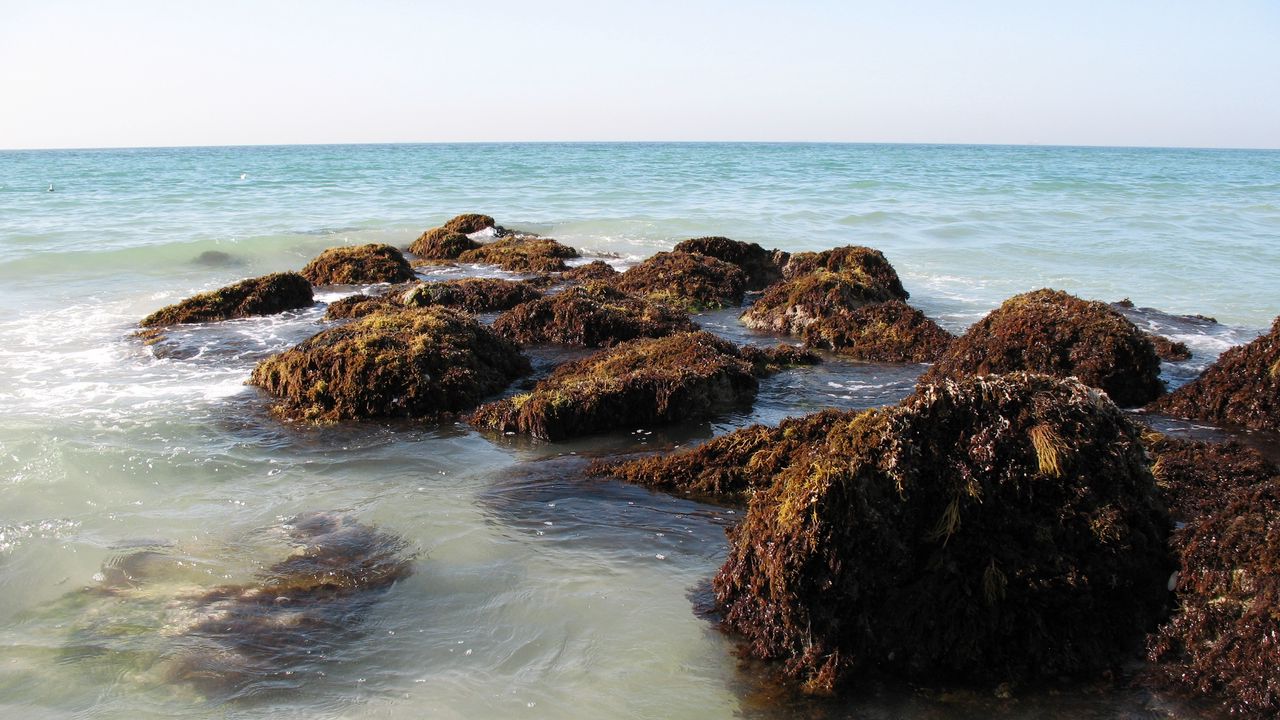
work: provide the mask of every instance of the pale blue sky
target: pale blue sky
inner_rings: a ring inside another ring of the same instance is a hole
[[[306,143],[591,140],[741,140],[1280,147],[1280,2],[1276,0],[1056,2],[784,2],[687,0],[672,2],[485,1],[246,2],[0,0],[0,148]]]

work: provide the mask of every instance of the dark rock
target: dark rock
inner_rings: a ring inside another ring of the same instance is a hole
[[[625,291],[692,310],[712,309],[740,305],[744,297],[746,276],[737,266],[705,255],[681,252],[660,252],[624,272],[616,281],[616,286]]]
[[[522,236],[509,236],[461,253],[457,258],[459,262],[493,264],[505,270],[516,272],[548,272],[565,270],[564,260],[580,257],[577,250],[549,238]]]
[[[787,369],[802,366],[819,364],[822,360],[817,354],[806,348],[780,343],[772,347],[766,347],[747,345],[739,348],[739,354],[743,359],[752,364],[753,372],[760,377],[772,375]]]
[[[441,227],[427,230],[409,246],[409,252],[425,260],[452,260],[456,259],[465,252],[479,248],[482,244],[470,239],[464,234]]]
[[[515,378],[530,371],[530,364],[514,344],[504,340],[463,312],[434,305],[425,308],[373,313],[345,325],[327,329],[287,351],[260,362],[249,381],[279,399],[272,410],[286,419],[325,421],[380,417],[407,417],[438,418],[472,408],[486,396],[500,391]]]
[[[851,274],[817,269],[793,277],[770,286],[756,302],[744,312],[740,319],[743,324],[752,329],[796,335],[803,335],[808,326],[820,319],[846,315],[866,305],[885,302],[896,298],[883,289],[858,282]]]
[[[492,326],[496,333],[520,343],[557,343],[590,347],[606,347],[625,341],[643,337],[660,337],[674,333],[696,330],[696,326],[684,312],[661,303],[633,297],[602,283],[594,282],[514,307],[497,318]]]
[[[1188,360],[1193,356],[1186,344],[1179,341],[1174,341],[1161,335],[1149,334],[1148,336],[1152,343],[1158,357],[1164,361],[1175,362]]]
[[[703,237],[683,241],[674,246],[674,251],[702,254],[736,265],[746,274],[746,290],[761,290],[782,278],[782,268],[790,258],[789,254],[778,250],[769,251],[754,243],[746,243],[723,237]]]
[[[1137,427],[1100,393],[1076,381],[1019,373],[924,385],[897,407],[815,420],[801,435],[829,427],[823,440],[780,449],[781,460],[762,459],[775,477],[767,486],[759,476],[745,521],[730,532],[730,556],[715,580],[716,603],[726,627],[744,636],[748,656],[783,661],[783,672],[810,692],[826,692],[876,672],[912,680],[1000,683],[1083,675],[1113,668],[1130,656],[1164,612],[1170,564],[1165,543],[1170,521],[1157,496]],[[747,453],[766,442],[747,440]]]
[[[1222,509],[1240,490],[1267,481],[1280,474],[1280,469],[1256,450],[1235,441],[1207,442],[1176,439],[1150,432],[1144,439],[1153,458],[1152,473],[1174,520],[1190,522]]]
[[[953,336],[919,311],[900,301],[894,301],[865,305],[852,311],[823,316],[805,328],[804,337],[806,346],[831,350],[843,356],[870,362],[932,362],[937,360],[953,340]]]
[[[327,249],[304,267],[300,274],[316,286],[406,282],[416,278],[414,271],[401,252],[392,246],[383,244],[366,244],[368,245],[338,247]]]
[[[529,393],[483,405],[467,419],[473,426],[494,431],[520,433],[552,441],[618,429],[667,424],[710,415],[724,407],[753,401],[758,387],[752,363],[742,358],[736,345],[705,332],[677,334],[657,339],[638,339],[560,366]]]
[[[428,305],[439,305],[462,308],[470,312],[494,312],[508,310],[521,304],[537,300],[542,294],[527,282],[493,278],[464,278],[453,280],[422,283],[407,290],[401,297],[401,303],[407,307],[422,307]]]
[[[457,215],[445,223],[442,227],[446,230],[467,235],[496,225],[493,218],[487,215],[472,213]]]
[[[1268,333],[1245,345],[1229,349],[1197,379],[1149,405],[1149,410],[1180,417],[1201,419],[1216,423],[1242,426],[1253,429],[1280,430],[1280,316]]]
[[[1042,373],[1056,377],[1078,377],[1083,383],[1105,390],[1113,401],[1122,406],[1142,405],[1165,391],[1159,378],[1160,362],[1148,337],[1108,304],[1082,300],[1064,292],[1043,289],[1011,297],[952,343],[936,364],[922,376],[922,383],[944,378],[1022,371]]]
[[[603,261],[597,260],[584,265],[569,268],[560,275],[561,280],[573,282],[586,282],[594,280],[608,280],[616,277],[619,273],[613,266]]]
[[[214,291],[196,295],[177,304],[165,307],[149,315],[138,324],[145,328],[154,328],[178,324],[216,321],[253,316],[268,315],[310,306],[314,302],[311,284],[298,273],[276,273],[249,279]]]

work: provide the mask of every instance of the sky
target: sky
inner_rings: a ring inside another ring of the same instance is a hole
[[[977,0],[876,2],[719,0],[643,1],[499,0],[400,1],[0,0],[0,148],[106,147],[329,143],[516,141],[812,141],[1280,148],[1280,0],[1054,2]]]

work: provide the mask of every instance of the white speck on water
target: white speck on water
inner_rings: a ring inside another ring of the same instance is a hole
[[[666,558],[667,557],[663,554],[657,554],[656,553],[655,558],[659,560],[665,560]]]

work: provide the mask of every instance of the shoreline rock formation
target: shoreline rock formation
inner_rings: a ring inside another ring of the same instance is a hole
[[[158,328],[178,324],[199,323],[273,314],[308,307],[314,303],[312,286],[302,275],[285,272],[247,279],[211,292],[197,294],[176,304],[164,307],[146,317],[138,323],[142,328]]]
[[[358,246],[330,248],[324,251],[304,267],[300,274],[316,286],[407,282],[416,279],[415,272],[399,250],[387,244],[367,244]]]

